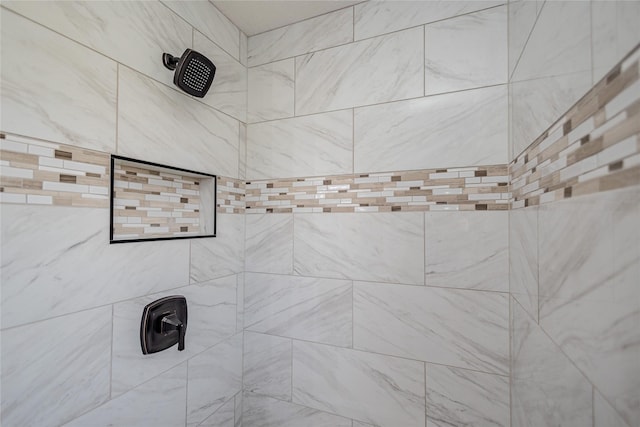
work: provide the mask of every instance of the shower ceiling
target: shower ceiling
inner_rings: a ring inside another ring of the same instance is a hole
[[[316,16],[356,4],[363,1],[323,0],[317,0],[313,1],[303,0],[276,1],[271,0],[212,0],[216,7],[220,10],[237,26],[246,34],[250,36]]]

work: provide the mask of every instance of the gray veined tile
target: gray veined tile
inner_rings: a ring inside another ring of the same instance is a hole
[[[451,289],[356,282],[354,286],[354,348],[402,357],[503,375],[508,375],[509,317],[507,296],[501,293],[470,290]]]
[[[243,123],[239,123],[239,148],[238,171],[238,178],[242,180],[246,180],[246,174],[247,166],[246,162],[247,156],[247,126]]]
[[[308,342],[295,341],[293,349],[293,402],[381,426],[423,427],[425,423],[425,410],[424,363]]]
[[[239,392],[234,398],[234,427],[243,427],[243,392]]]
[[[510,264],[509,277],[510,290],[511,294],[534,319],[538,321],[538,207],[532,207],[524,209],[509,210],[509,260]]]
[[[244,273],[241,273],[236,276],[237,280],[236,299],[236,332],[241,332],[244,328],[244,289],[245,277]]]
[[[506,163],[508,138],[507,124],[508,106],[507,87],[506,85],[466,91],[355,109],[354,124],[354,152],[355,172],[385,171],[495,164]]]
[[[242,32],[240,32],[240,63],[246,67],[247,66],[248,54],[248,39],[247,35]]]
[[[244,309],[246,330],[343,346],[351,346],[351,326],[352,294],[350,281],[307,277],[285,276],[267,274],[245,273],[245,292]]]
[[[58,426],[101,404],[109,398],[111,330],[111,307],[103,307],[2,331],[2,423],[7,426]]]
[[[245,393],[243,400],[243,425],[249,427],[351,427],[351,420],[304,406],[271,398],[264,396],[255,395],[250,393]]]
[[[248,85],[249,89],[248,104],[248,122],[257,122],[292,117],[294,113],[294,84],[295,60],[291,58],[286,60],[270,63],[248,69]]]
[[[293,225],[294,219],[292,214],[262,214],[258,215],[247,215],[245,219],[246,235],[245,246],[246,256],[245,271],[286,274],[292,274],[293,270]]]
[[[353,8],[348,8],[333,12],[260,34],[248,38],[248,63],[250,67],[323,49],[351,42],[353,41]]]
[[[509,76],[511,76],[526,44],[528,38],[533,28],[538,15],[537,6],[536,1],[521,0],[510,1],[508,7],[508,15],[509,27],[508,38]]]
[[[594,390],[593,413],[594,411],[594,427],[628,427],[632,425],[627,423],[600,394],[598,391]]]
[[[305,55],[296,58],[296,114],[308,114],[423,96],[423,28],[415,28]]]
[[[291,401],[291,393],[292,339],[255,333],[246,331],[244,335],[243,378],[243,389],[254,394],[266,395],[283,400]]]
[[[115,151],[116,96],[117,70],[115,62],[3,8],[1,16],[2,28],[1,50],[6,64],[10,58],[16,58],[11,65],[2,67],[2,130],[8,132],[109,152]]]
[[[225,403],[210,416],[200,423],[198,424],[187,424],[187,427],[195,426],[204,427],[234,427],[235,419],[235,397],[230,399]]]

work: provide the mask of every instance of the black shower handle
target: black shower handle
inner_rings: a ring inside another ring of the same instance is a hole
[[[163,317],[161,321],[162,323],[162,331],[172,330],[176,330],[179,336],[178,347],[178,351],[183,351],[185,347],[185,328],[183,322],[177,317],[175,313],[173,313]]]

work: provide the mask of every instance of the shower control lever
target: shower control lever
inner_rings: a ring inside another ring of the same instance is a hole
[[[167,335],[174,331],[178,331],[178,350],[183,352],[184,348],[184,325],[180,320],[175,313],[173,313],[163,317],[161,321],[161,331],[163,335]]]
[[[141,349],[143,354],[149,354],[158,352],[166,349],[178,344],[178,350],[182,352],[185,348],[185,336],[187,328],[187,302],[185,296],[176,295],[163,298],[150,303],[144,308],[141,321],[140,334]]]

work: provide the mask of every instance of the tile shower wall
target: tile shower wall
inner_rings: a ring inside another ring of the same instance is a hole
[[[244,223],[241,199],[244,189],[244,122],[246,114],[246,37],[209,2],[3,2],[0,12],[2,35],[2,123],[1,196],[2,285],[2,426],[149,426],[241,425]],[[108,154],[112,153],[219,175],[218,238],[109,245]],[[189,323],[185,351],[171,350],[148,356],[140,354],[139,325],[142,308],[152,300],[172,294],[184,294],[189,302]],[[160,60],[162,51],[178,55],[191,46],[206,53],[221,67],[211,95],[199,101],[178,91]]]

